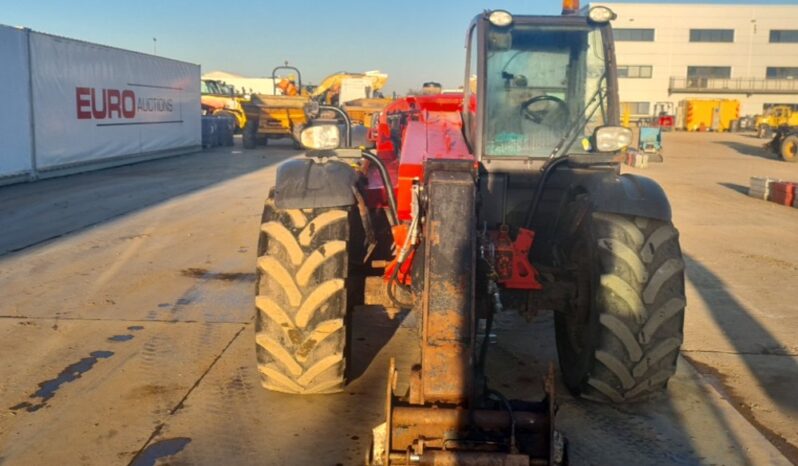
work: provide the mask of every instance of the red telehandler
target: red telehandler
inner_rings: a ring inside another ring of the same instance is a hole
[[[385,424],[377,428],[368,463],[387,465],[504,465],[561,464],[564,460],[564,440],[554,428],[553,379],[547,377],[547,398],[541,401],[510,400],[488,384],[484,370],[489,339],[478,337],[478,327],[490,334],[494,315],[511,309],[529,317],[539,310],[553,310],[560,370],[564,384],[574,395],[602,402],[624,403],[646,399],[663,390],[675,370],[682,337],[685,302],[683,261],[666,194],[652,179],[618,172],[632,134],[619,125],[618,86],[609,8],[598,6],[585,11],[567,0],[562,17],[518,16],[499,9],[478,14],[468,28],[464,93],[409,97],[398,100],[381,112],[374,148],[353,148],[348,125],[320,123],[306,128],[300,136],[308,156],[282,163],[264,210],[258,252],[256,350],[264,388],[295,394],[324,394],[342,390],[346,380],[348,310],[357,299],[355,282],[368,265],[381,264],[386,293],[395,306],[417,312],[420,359],[407,376],[409,390],[396,394],[398,373],[392,368],[388,380]]]

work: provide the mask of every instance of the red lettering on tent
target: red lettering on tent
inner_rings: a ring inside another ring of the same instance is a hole
[[[121,95],[122,97],[122,113],[124,118],[131,119],[135,118],[136,110],[136,102],[135,93],[131,90],[124,90]]]
[[[116,112],[117,118],[122,118],[121,98],[120,91],[115,89],[107,89],[107,97],[108,119],[113,118],[113,113]],[[104,93],[106,92],[104,89]]]
[[[91,111],[91,101],[90,97],[91,89],[84,87],[76,87],[76,101],[77,119],[91,119],[92,116]]]

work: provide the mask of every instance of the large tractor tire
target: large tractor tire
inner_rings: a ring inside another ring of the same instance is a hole
[[[798,162],[798,134],[792,134],[783,138],[780,145],[779,149],[779,153],[782,159],[788,162]]]
[[[577,296],[568,310],[556,313],[555,322],[559,358],[565,384],[575,395],[602,402],[624,402],[645,400],[663,390],[674,373],[682,341],[685,304],[684,267],[677,231],[671,223],[647,218],[594,212],[584,220],[569,256],[577,268]]]
[[[277,210],[271,194],[264,208],[258,249],[256,303],[256,347],[258,366],[263,386],[269,390],[297,394],[316,394],[340,392],[345,384],[347,329],[349,250],[351,213],[349,208],[299,209]]]
[[[256,149],[258,141],[257,136],[258,122],[254,119],[248,119],[242,132],[242,144],[244,149]]]

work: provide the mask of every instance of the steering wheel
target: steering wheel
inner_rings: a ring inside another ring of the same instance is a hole
[[[567,104],[560,98],[548,95],[540,95],[524,101],[521,105],[521,116],[538,124],[542,124],[548,115],[555,112],[567,115]],[[537,110],[533,109],[534,105],[541,102],[553,102],[557,105],[553,109],[547,105]]]

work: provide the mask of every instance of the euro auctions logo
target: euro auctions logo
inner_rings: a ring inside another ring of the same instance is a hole
[[[91,87],[76,87],[76,111],[78,120],[93,119],[97,120],[114,119],[124,120],[134,119],[138,114],[147,113],[169,113],[173,111],[173,102],[171,98],[149,97],[138,97],[132,89],[98,89]]]

